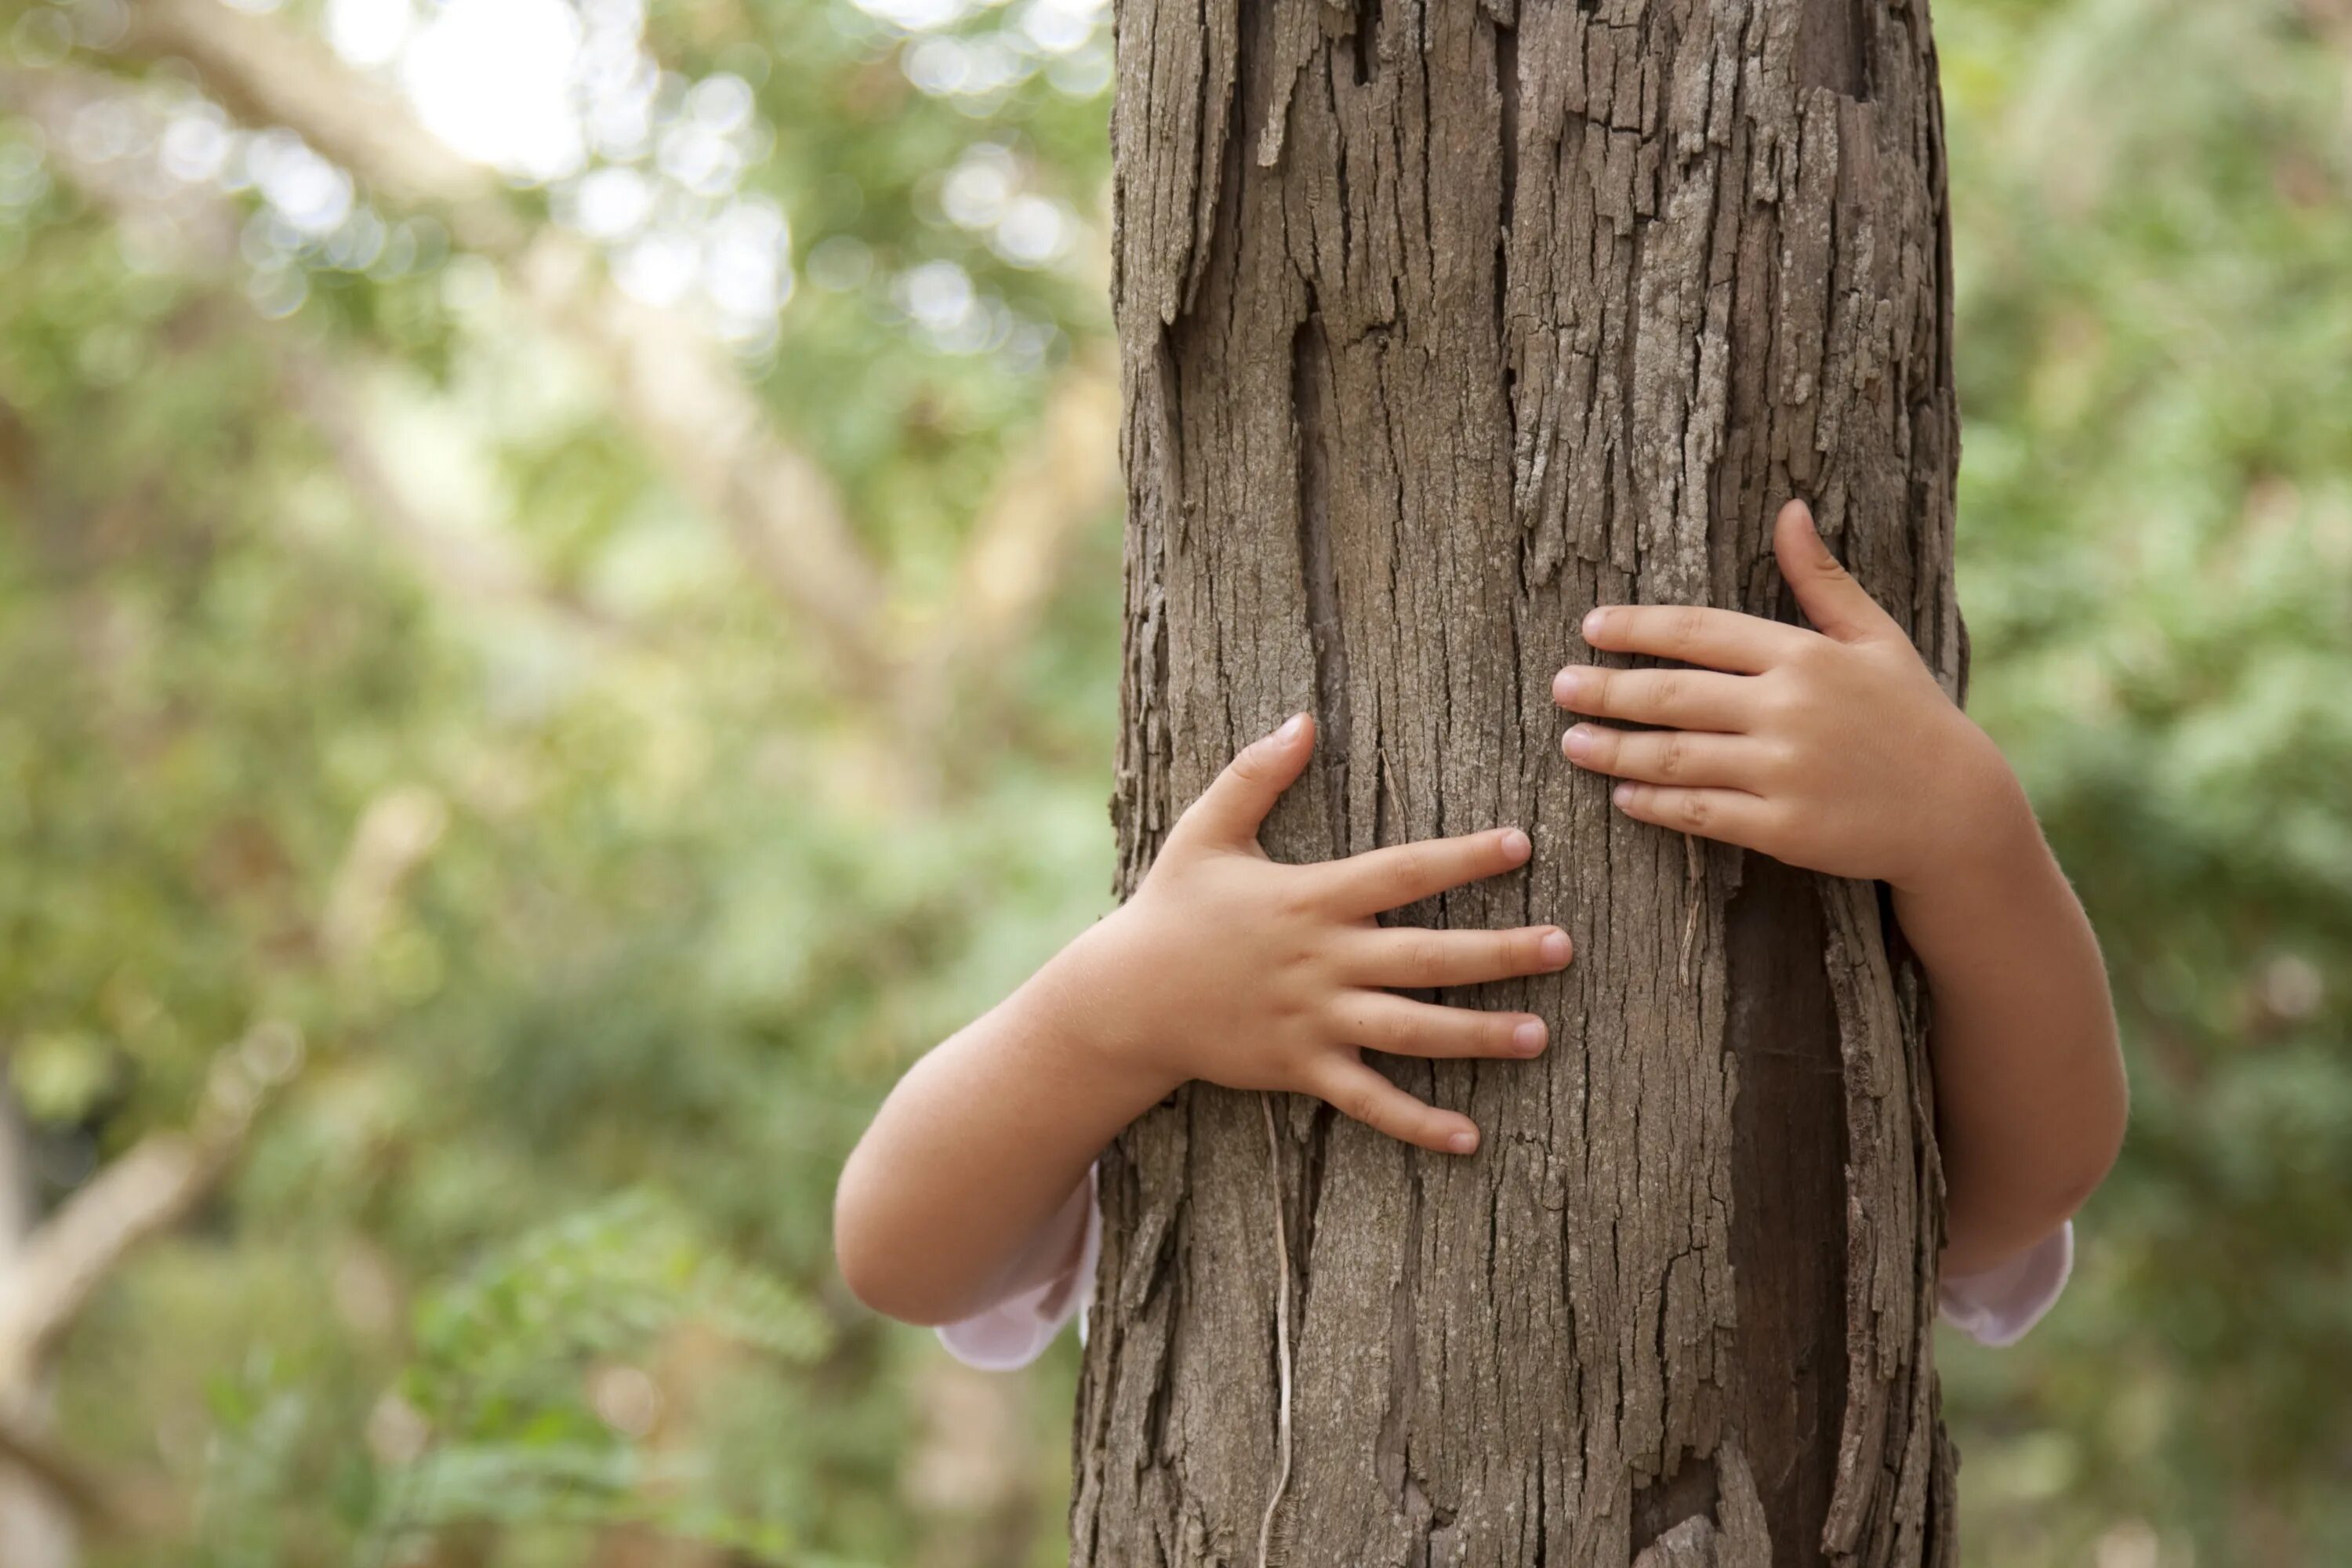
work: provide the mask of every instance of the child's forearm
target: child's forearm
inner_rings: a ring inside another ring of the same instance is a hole
[[[967,1315],[1068,1267],[1067,1247],[1039,1245],[1075,1228],[1052,1223],[1076,1200],[1092,1160],[1122,1129],[1175,1086],[1123,1053],[1104,1047],[1119,1034],[1097,927],[1075,942],[1004,1002],[932,1050],[895,1088],[845,1167],[835,1198],[835,1247],[840,1267],[854,1293],[875,1310],[914,1323],[943,1323]]]
[[[2105,1176],[2120,1146],[2126,1120],[2126,1092],[2103,962],[2091,927],[2008,768],[1989,760],[1977,798],[1982,819],[1950,837],[1957,851],[1894,891],[1896,918],[1930,979],[1939,1142],[1947,1182],[1948,1225],[1943,1260],[1947,1272],[1965,1273],[1995,1265],[2042,1238],[2073,1212]]]
[[[1129,1122],[1181,1084],[1197,1078],[1233,1089],[1313,1094],[1376,1130],[1433,1151],[1469,1153],[1479,1135],[1467,1116],[1419,1100],[1362,1059],[1365,1048],[1429,1058],[1525,1059],[1543,1050],[1548,1034],[1538,1016],[1409,1001],[1398,989],[1452,989],[1559,970],[1571,960],[1570,942],[1558,927],[1438,931],[1381,925],[1378,915],[1524,865],[1532,848],[1525,833],[1503,828],[1374,849],[1339,861],[1292,866],[1271,861],[1255,838],[1267,812],[1307,767],[1314,726],[1303,713],[1243,751],[1177,820],[1135,895],[1071,945],[1003,1005],[932,1051],[896,1088],[845,1167],[836,1199],[836,1256],[853,1290],[874,1308],[905,1320],[938,1323],[965,1317],[1070,1268],[1084,1233],[1078,1193],[1089,1162]]]
[[[1944,1267],[1966,1274],[2004,1260],[2051,1234],[2102,1179],[2120,1145],[2126,1098],[2104,966],[2086,918],[2041,836],[2021,786],[1990,739],[1952,703],[1899,623],[1868,595],[1822,541],[1806,504],[1791,500],[1774,520],[1774,556],[1814,630],[1723,610],[1692,606],[1602,605],[1585,618],[1582,636],[1595,650],[1655,656],[1696,668],[1625,670],[1571,664],[1555,679],[1555,699],[1577,713],[1641,723],[1643,731],[1579,722],[1562,740],[1572,762],[1620,779],[1612,798],[1635,818],[1743,846],[1810,870],[1891,885],[1902,929],[1927,971],[1936,1021],[1933,1060],[1949,1216]]]

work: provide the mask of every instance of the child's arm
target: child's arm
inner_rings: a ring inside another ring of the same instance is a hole
[[[1897,917],[1929,980],[1935,1012],[1933,1063],[1948,1206],[1945,1271],[1969,1275],[2004,1262],[2053,1233],[2105,1176],[2123,1139],[2127,1097],[2105,967],[2087,920],[2045,843],[2018,782],[1990,740],[1946,697],[1898,625],[1850,577],[1819,538],[1807,508],[1792,500],[1776,521],[1775,553],[1815,631],[1726,611],[1671,606],[1602,606],[1586,620],[1583,637],[1596,649],[1654,655],[1710,668],[1630,670],[1570,666],[1555,681],[1555,699],[1571,711],[1668,726],[1646,732],[1579,723],[1562,740],[1571,762],[1631,781],[1614,791],[1618,805],[1639,819],[1744,846],[1801,868],[1890,884]]]
[[[1136,895],[1061,952],[1007,1000],[931,1051],[896,1086],[846,1164],[836,1194],[835,1254],[852,1290],[874,1309],[911,1322],[947,1323],[1067,1270],[1082,1236],[1087,1165],[1127,1124],[1188,1079],[1314,1094],[1380,1131],[1430,1150],[1466,1153],[1478,1140],[1468,1118],[1425,1105],[1362,1061],[1359,1047],[1424,1057],[1532,1058],[1547,1042],[1539,1018],[1422,1004],[1387,989],[1460,986],[1557,970],[1570,961],[1570,942],[1557,927],[1442,931],[1381,927],[1373,916],[1524,863],[1528,839],[1514,828],[1376,850],[1341,861],[1297,867],[1271,861],[1255,843],[1262,819],[1307,765],[1314,738],[1304,714],[1244,751],[1178,822]]]

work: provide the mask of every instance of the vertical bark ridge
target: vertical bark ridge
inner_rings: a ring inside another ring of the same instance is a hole
[[[1330,537],[1329,478],[1330,426],[1329,353],[1321,317],[1312,309],[1311,293],[1308,312],[1293,335],[1291,395],[1297,447],[1298,548],[1315,672],[1316,709],[1318,723],[1317,767],[1322,773],[1334,855],[1349,854],[1349,817],[1346,805],[1352,731],[1347,647]]]
[[[1300,706],[1322,717],[1318,778],[1283,802],[1263,837],[1277,858],[1306,859],[1514,821],[1538,844],[1528,868],[1396,917],[1459,926],[1559,920],[1579,941],[1570,973],[1445,998],[1541,1012],[1556,1044],[1535,1064],[1384,1062],[1406,1086],[1476,1117],[1487,1141],[1468,1162],[1418,1154],[1304,1102],[1286,1107],[1284,1180],[1297,1264],[1295,1460],[1284,1516],[1296,1563],[1745,1567],[1949,1563],[1951,1468],[1927,1355],[1939,1188],[1917,980],[1887,952],[1874,891],[1705,848],[1614,814],[1602,783],[1559,763],[1549,676],[1585,649],[1572,628],[1595,601],[1702,602],[1792,616],[1768,552],[1770,515],[1788,492],[1807,494],[1834,545],[1958,691],[1967,647],[1949,585],[1955,416],[1938,103],[1925,8],[1871,0],[1587,0],[1570,7],[1406,0],[1120,0],[1113,290],[1128,389],[1128,626],[1117,792],[1121,892],[1133,889],[1173,816],[1241,742]],[[1105,1247],[1075,1439],[1074,1563],[1232,1563],[1252,1549],[1273,1462],[1273,1284],[1262,1127],[1245,1098],[1195,1085],[1135,1127],[1104,1160]]]

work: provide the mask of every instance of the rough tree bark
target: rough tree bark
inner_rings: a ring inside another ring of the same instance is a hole
[[[1277,1466],[1276,1270],[1290,1270],[1296,1447],[1274,1557],[1299,1564],[1926,1564],[1951,1563],[1953,1468],[1929,1353],[1941,1189],[1926,1075],[1924,997],[1874,891],[1629,821],[1560,759],[1548,686],[1595,602],[1703,603],[1794,619],[1767,537],[1781,500],[1811,499],[1825,535],[1958,696],[1967,654],[1949,571],[1957,447],[1941,110],[1925,0],[1119,0],[1114,301],[1123,350],[1129,504],[1124,729],[1114,810],[1129,890],[1179,810],[1239,746],[1301,706],[1320,715],[1318,763],[1269,824],[1268,850],[1298,860],[1507,823],[1531,831],[1530,867],[1401,917],[1465,926],[1559,921],[1579,947],[1564,976],[1482,989],[1479,1003],[1541,1012],[1556,1043],[1534,1064],[1386,1062],[1407,1088],[1475,1116],[1487,1138],[1467,1161],[1412,1152],[1302,1099],[1277,1100],[1279,1173],[1254,1098],[1195,1086],[1142,1121],[1104,1161],[1106,1240],[1078,1413],[1074,1563],[1253,1563]]]

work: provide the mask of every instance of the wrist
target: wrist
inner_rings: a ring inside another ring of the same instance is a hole
[[[1171,1093],[1187,1076],[1177,1069],[1159,1036],[1154,1011],[1141,1001],[1135,981],[1136,965],[1129,949],[1134,909],[1129,903],[1112,911],[1066,945],[1034,978],[1051,1018],[1044,1031],[1052,1041],[1057,1062],[1096,1082],[1139,1114]]]
[[[1947,827],[1933,836],[1932,849],[1903,875],[1888,880],[1897,899],[1913,901],[1989,882],[2009,882],[2047,856],[2046,845],[2023,787],[1996,745],[1972,721],[1962,719],[1967,739],[1957,750],[1947,774],[1950,785],[1941,815]]]

